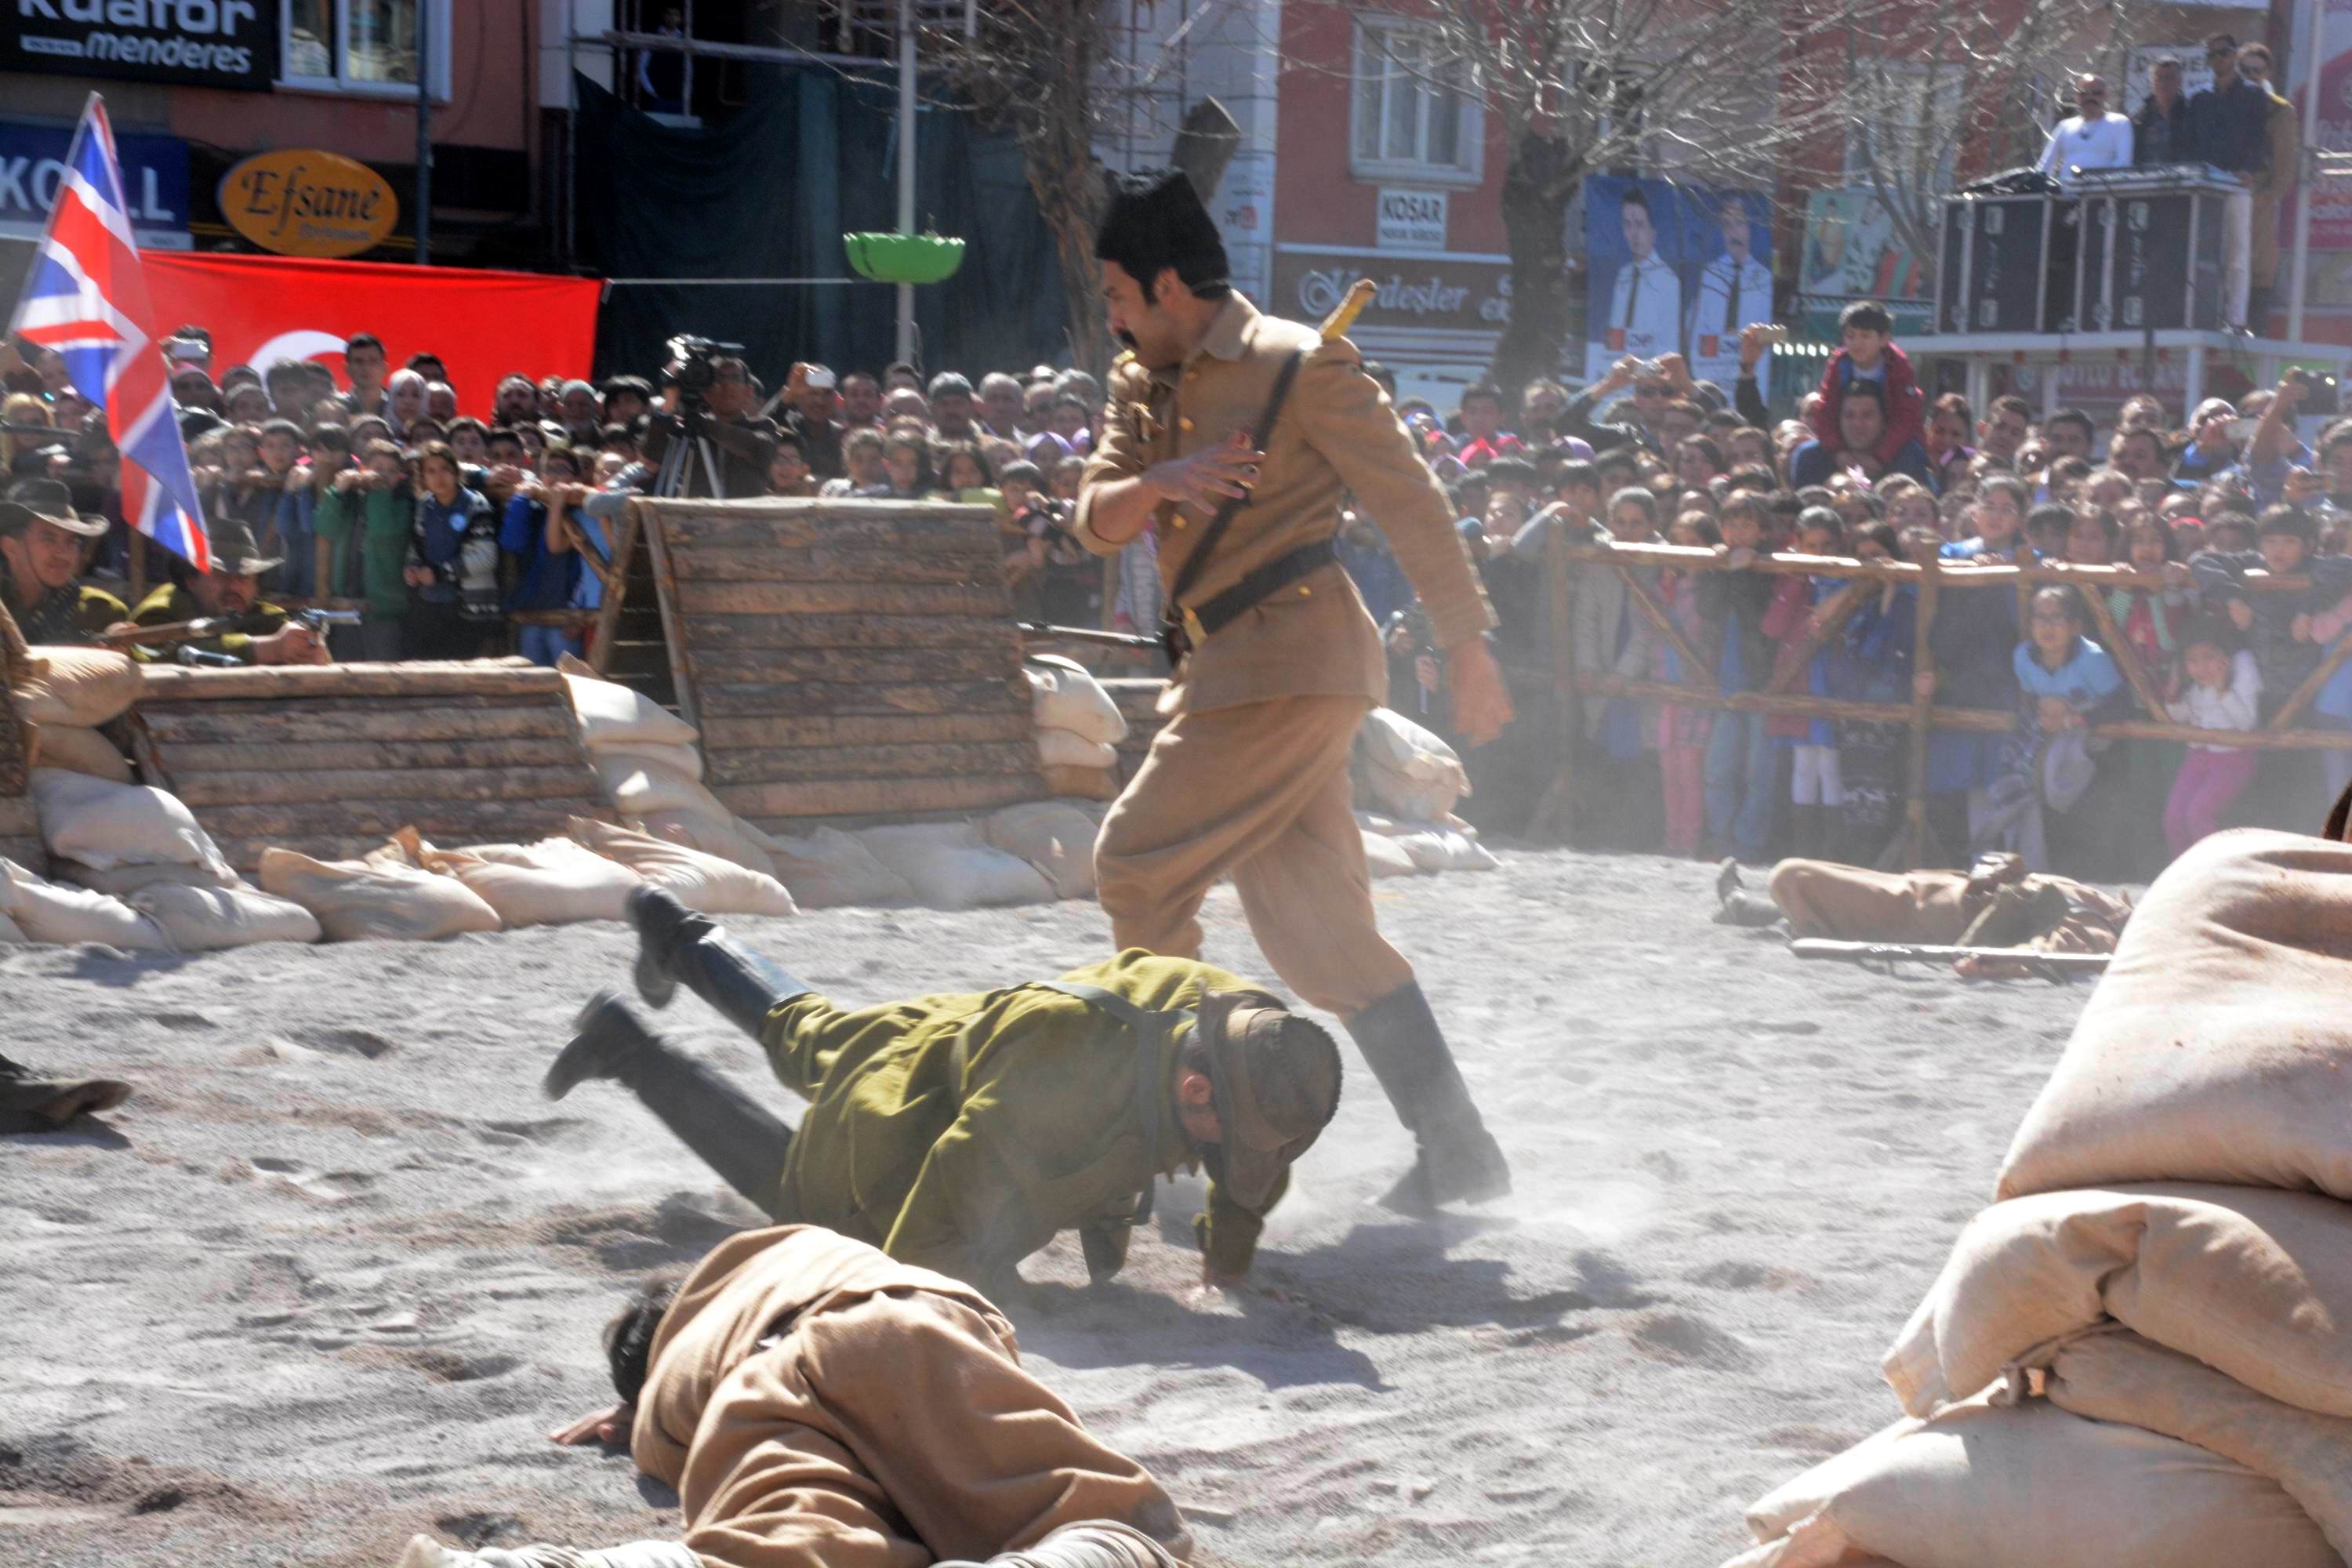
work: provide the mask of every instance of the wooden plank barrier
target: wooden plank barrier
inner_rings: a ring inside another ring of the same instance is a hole
[[[733,813],[768,830],[790,832],[812,818],[876,817],[982,811],[1045,796],[1031,722],[1031,704],[992,509],[946,503],[855,500],[646,500],[631,509],[649,550],[680,715],[701,731],[707,784]]]
[[[49,863],[28,787],[30,729],[17,713],[8,687],[29,671],[30,650],[5,604],[0,604],[0,855],[39,876],[47,873]]]
[[[240,872],[255,870],[264,847],[276,846],[325,859],[362,855],[404,826],[445,845],[524,841],[561,834],[570,816],[612,820],[598,778],[589,764],[565,682],[556,671],[509,659],[201,670],[150,665],[142,670],[145,689],[131,718],[133,752],[149,782],[177,794]]]
[[[2005,590],[2023,597],[2042,585],[2074,588],[2085,602],[2084,625],[2098,633],[2144,717],[2098,722],[2085,732],[2094,737],[2269,750],[2352,750],[2352,735],[2340,729],[2298,729],[2294,723],[2333,671],[2352,653],[2352,637],[2346,637],[2258,731],[2210,731],[2168,721],[2156,682],[2116,628],[2105,595],[2115,588],[2167,589],[2166,578],[2126,566],[1897,562],[1780,554],[1756,556],[1744,569],[1771,574],[1903,584],[1917,593],[1914,673],[1935,673],[1929,636],[1937,615],[1953,612],[1952,594]],[[1908,731],[1905,848],[1911,866],[1930,861],[1925,787],[1928,734],[1934,730],[2004,733],[2015,728],[2018,709],[1938,708],[1929,695],[1901,703],[1874,703],[1767,689],[1727,694],[1717,689],[1712,665],[1683,647],[1686,683],[1681,685],[1575,671],[1572,658],[1573,580],[1580,571],[1616,571],[1635,607],[1654,626],[1670,624],[1654,592],[1659,568],[1713,573],[1734,569],[1712,549],[1596,540],[1570,542],[1555,534],[1558,558],[1570,566],[1551,575],[1551,611],[1559,649],[1556,679],[1564,711],[1573,713],[1579,695],[1627,698],[1698,707],[1899,724]],[[1561,773],[1546,797],[1547,807],[1574,806],[1574,725]],[[2252,572],[2238,586],[2253,593],[2306,588],[2309,580]],[[1849,595],[1815,611],[1841,620],[1854,605]]]

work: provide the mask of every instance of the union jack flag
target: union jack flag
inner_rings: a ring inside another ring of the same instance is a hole
[[[101,410],[121,460],[119,483],[124,517],[133,528],[207,573],[211,563],[209,539],[170,394],[164,362],[147,333],[148,300],[140,258],[128,216],[119,157],[101,99],[92,93],[71,147],[53,210],[11,325],[14,332],[62,356],[72,387]]]

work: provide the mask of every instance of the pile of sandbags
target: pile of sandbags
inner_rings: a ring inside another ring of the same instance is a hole
[[[47,880],[7,862],[0,904],[15,940],[60,943],[100,942],[125,950],[200,952],[268,942],[317,942],[320,925],[302,908],[243,882],[181,801],[164,791],[44,765],[30,773],[31,795],[58,879]]]
[[[142,687],[136,665],[125,655],[103,649],[45,646],[30,649],[20,672],[10,681],[9,690],[18,714],[26,723],[29,766],[89,774],[119,784],[130,784],[133,772],[121,750],[98,729],[118,718],[134,703]]]
[[[1454,814],[1454,805],[1470,792],[1470,784],[1458,756],[1443,739],[1391,709],[1381,706],[1369,712],[1357,734],[1349,760],[1359,827],[1362,831],[1368,864],[1374,878],[1451,870],[1493,869],[1500,863],[1477,840],[1477,830]]]
[[[951,910],[1022,905],[1055,901],[1056,888],[1039,869],[1018,857],[990,846],[977,823],[959,822],[886,826],[864,829],[856,836],[863,846],[910,888],[918,902],[931,909]]]
[[[759,829],[735,816],[706,786],[698,731],[635,689],[601,678],[584,662],[566,654],[560,661],[585,748],[611,804],[625,824],[645,833],[772,879],[776,870]]]
[[[1486,870],[1496,868],[1501,862],[1477,841],[1477,828],[1452,815],[1434,822],[1407,821],[1360,809],[1354,814],[1363,839],[1368,863],[1374,878],[1457,870]]]
[[[1086,667],[1061,656],[1032,653],[1024,665],[1032,691],[1034,720],[1042,771],[1054,795],[1108,801],[1116,797],[1119,788],[1118,744],[1128,737],[1128,723],[1113,699]]]
[[[1916,1568],[2194,1568],[2232,1563],[2337,1568],[2352,1556],[2352,846],[2261,830],[2210,837],[2175,861],[2149,891],[2003,1164],[1996,1204],[1975,1219],[1885,1359],[1885,1373],[1909,1417],[1760,1500],[1748,1517],[1759,1544],[1738,1568],[1807,1568],[1867,1561]]]

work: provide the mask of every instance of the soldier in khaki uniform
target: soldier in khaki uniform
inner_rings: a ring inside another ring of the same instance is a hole
[[[305,624],[291,621],[286,609],[259,598],[258,576],[282,563],[261,553],[248,526],[234,520],[219,520],[213,525],[213,561],[210,572],[201,574],[183,561],[173,560],[171,582],[152,591],[129,616],[139,626],[177,626],[198,620],[218,620],[224,625],[211,635],[173,646],[134,645],[132,656],[144,660],[169,660],[181,645],[250,665],[331,663],[325,642]]]
[[[1013,1325],[977,1290],[820,1227],[804,1226],[739,1233],[719,1245],[682,1281],[655,1282],[607,1328],[606,1352],[620,1403],[550,1435],[559,1443],[625,1445],[639,1469],[678,1491],[683,1540],[635,1542],[594,1552],[544,1545],[459,1552],[415,1537],[398,1568],[909,1568],[986,1560],[992,1568],[1172,1568],[1191,1546],[1175,1503],[1139,1463],[1094,1438],[1066,1403],[1022,1367]]]
[[[102,518],[79,516],[72,509],[70,491],[63,482],[40,477],[17,480],[0,502],[0,595],[28,642],[47,645],[94,644],[105,629],[128,618],[122,602],[100,589],[78,582],[88,542],[103,536],[109,527]]]
[[[1455,726],[1472,746],[1492,742],[1510,718],[1509,701],[1484,635],[1494,621],[1440,487],[1350,342],[1259,312],[1229,287],[1223,242],[1187,179],[1178,174],[1117,192],[1097,239],[1112,330],[1133,353],[1118,365],[1079,500],[1074,533],[1090,551],[1113,554],[1156,521],[1159,571],[1193,643],[1167,699],[1173,716],[1105,822],[1095,850],[1099,901],[1111,917],[1116,945],[1192,958],[1202,947],[1197,913],[1209,886],[1230,872],[1259,942],[1276,972],[1305,1001],[1339,1015],[1420,1147],[1415,1165],[1383,1201],[1410,1213],[1507,1193],[1508,1168],[1483,1123],[1408,963],[1378,933],[1348,773],[1351,742],[1365,714],[1386,695],[1386,659],[1374,623],[1332,551],[1343,490],[1375,517],[1427,612],[1446,660]],[[1240,500],[1230,527],[1187,584],[1187,564],[1223,502]],[[1294,354],[1296,373],[1260,452],[1252,436]]]

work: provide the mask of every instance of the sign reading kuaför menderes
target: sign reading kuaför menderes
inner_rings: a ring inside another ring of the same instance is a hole
[[[267,89],[277,75],[279,0],[0,0],[0,69],[121,78],[223,88]]]

